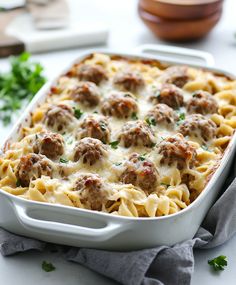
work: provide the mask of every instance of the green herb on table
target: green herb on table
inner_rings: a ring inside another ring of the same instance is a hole
[[[22,108],[24,104],[29,102],[43,85],[46,81],[45,77],[42,75],[43,67],[38,63],[34,63],[30,61],[30,53],[24,53],[18,57],[11,57],[10,60],[11,68],[9,72],[0,74],[0,118],[5,126],[12,122],[12,114],[16,111]]]
[[[83,113],[80,109],[76,108],[74,108],[74,116],[78,119],[80,119],[83,114]]]
[[[55,270],[56,268],[52,263],[45,261],[43,261],[42,264],[42,269],[46,272],[51,272]]]
[[[117,149],[118,147],[119,141],[114,141],[110,143],[110,145],[113,149]]]
[[[227,266],[227,257],[222,255],[219,256],[211,260],[208,260],[208,264],[216,271],[224,270],[225,268],[223,267]]]
[[[60,163],[68,163],[69,161],[68,160],[64,158],[60,158]]]

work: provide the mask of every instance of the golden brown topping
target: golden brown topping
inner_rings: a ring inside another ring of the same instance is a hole
[[[160,124],[165,124],[169,126],[173,126],[176,121],[178,120],[178,116],[177,115],[173,110],[172,108],[165,104],[159,104],[155,105],[153,109],[152,109],[147,113],[146,120],[149,125],[155,125],[153,126]]]
[[[82,139],[76,144],[75,148],[74,161],[78,161],[78,160],[82,159],[83,163],[91,165],[95,164],[95,163],[108,155],[106,146],[99,140],[93,138],[89,138],[87,137]]]
[[[208,92],[199,90],[199,91],[194,92],[191,99],[187,102],[187,111],[190,113],[199,113],[204,115],[209,114],[218,113],[218,104],[214,97],[209,93]]]
[[[64,153],[64,141],[63,137],[59,134],[53,133],[44,133],[46,134],[42,134],[36,135],[36,139],[33,145],[33,150],[35,153],[39,153],[44,155],[51,159],[56,159]]]
[[[129,93],[117,92],[112,92],[107,99],[105,99],[102,105],[101,110],[104,115],[115,116],[113,117],[122,118],[126,118],[130,117],[138,111],[138,106],[136,101],[134,97]]]
[[[119,87],[123,90],[125,91],[136,92],[141,88],[144,87],[145,83],[144,79],[143,79],[142,75],[137,72],[127,71],[129,72],[121,72],[116,74],[114,78],[114,84]]]
[[[157,151],[162,157],[160,161],[162,164],[173,165],[171,164],[176,164],[179,169],[182,169],[187,166],[191,167],[194,165],[194,161],[196,156],[196,152],[195,148],[190,145],[184,138],[182,134],[177,134],[177,135],[169,137],[160,142],[158,146],[157,147]]]
[[[16,176],[21,186],[25,187],[29,186],[31,180],[34,180],[41,177],[43,175],[52,177],[53,170],[49,160],[45,157],[45,156],[37,154],[31,153],[24,156],[22,156],[16,170]]]
[[[120,178],[121,182],[127,184],[132,184],[139,187],[143,190],[149,193],[154,192],[159,183],[159,175],[157,170],[154,164],[143,156],[141,156],[137,153],[133,153],[126,162],[124,166],[126,167]]]
[[[152,147],[155,143],[155,139],[154,134],[152,130],[147,123],[141,120],[136,120],[138,121],[130,121],[124,124],[124,125],[122,129],[118,138],[125,147],[137,146]]]

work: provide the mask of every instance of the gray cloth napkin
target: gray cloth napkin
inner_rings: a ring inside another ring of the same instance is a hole
[[[65,256],[67,260],[79,263],[97,272],[113,279],[125,285],[189,285],[194,267],[194,260],[193,249],[196,248],[206,249],[215,247],[222,244],[233,236],[236,231],[236,179],[233,178],[236,176],[236,164],[234,163],[229,176],[222,190],[227,189],[209,211],[202,225],[193,239],[176,245],[172,247],[161,246],[151,249],[128,252],[115,252],[91,249],[83,248],[70,248],[66,251]],[[3,256],[11,255],[32,249],[39,250],[43,250],[46,245],[44,242],[14,235],[0,228],[0,250]]]

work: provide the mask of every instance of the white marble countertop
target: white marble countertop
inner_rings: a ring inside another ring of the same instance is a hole
[[[41,285],[65,285],[79,285],[95,284],[112,285],[116,283],[77,264],[65,261],[61,254],[48,252],[41,253],[35,252],[30,252],[12,257],[4,258],[0,255],[0,284],[5,284],[30,285],[34,284]],[[147,29],[138,18],[136,10],[137,0],[121,0],[117,1],[101,0],[78,0],[76,1],[70,0],[73,17],[77,17],[81,21],[88,21],[92,19],[98,21],[104,22],[109,25],[110,35],[108,43],[108,47],[118,50],[132,51],[133,48],[139,45],[147,43],[164,43],[156,39]],[[235,266],[236,262],[236,236],[223,246],[210,250],[201,250],[195,251],[195,267],[192,281],[192,285],[203,284],[212,284],[216,285],[225,284],[236,284]],[[236,74],[236,39],[232,36],[236,30],[236,0],[227,0],[225,3],[225,10],[221,21],[210,35],[206,38],[198,42],[178,45],[211,52],[215,58],[217,67],[222,68]],[[68,62],[76,57],[82,49],[73,49],[73,50],[50,53],[46,54],[34,55],[33,59],[40,61],[45,67],[47,77],[52,77],[58,70],[63,68]],[[228,256],[228,265],[224,272],[213,273],[206,261],[221,254]],[[51,261],[56,267],[56,271],[51,273],[47,273],[41,270],[41,264],[43,260]],[[0,60],[0,69],[1,71],[7,68],[8,64],[7,60]],[[0,131],[0,142],[9,130],[1,128]]]

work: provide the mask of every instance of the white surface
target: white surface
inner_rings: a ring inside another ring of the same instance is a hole
[[[27,253],[13,257],[7,258],[0,257],[0,284],[6,284],[29,285],[33,284],[40,285],[65,285],[88,285],[92,284],[105,285],[111,285],[115,284],[114,282],[86,269],[79,265],[71,263],[65,262],[60,254],[47,252],[45,253]],[[72,12],[74,17],[88,18],[106,21],[109,25],[111,32],[108,46],[120,50],[129,48],[131,49],[138,45],[146,43],[163,43],[153,37],[150,33],[137,17],[136,8],[136,0],[121,0],[117,1],[105,0],[82,0],[72,1],[73,7]],[[223,246],[210,250],[198,250],[195,255],[195,269],[192,282],[192,285],[204,284],[211,284],[218,285],[225,284],[232,285],[236,284],[235,263],[236,265],[236,236]],[[183,44],[178,46],[190,47],[210,52],[214,55],[216,62],[216,66],[227,70],[236,74],[236,41],[233,36],[236,29],[235,15],[236,7],[236,0],[227,0],[225,4],[225,11],[222,20],[212,33],[205,39],[195,43]],[[76,57],[80,50],[72,50],[34,56],[35,59],[40,60],[46,68],[46,72],[48,76],[55,74],[55,72],[64,67],[68,61]],[[225,254],[228,258],[229,264],[225,271],[216,274],[212,272],[207,264],[207,260],[220,254]],[[41,270],[41,262],[44,260],[51,261],[57,268],[56,272],[46,273]],[[7,68],[7,60],[0,60],[0,70]],[[2,138],[6,132],[1,129],[0,134]]]

